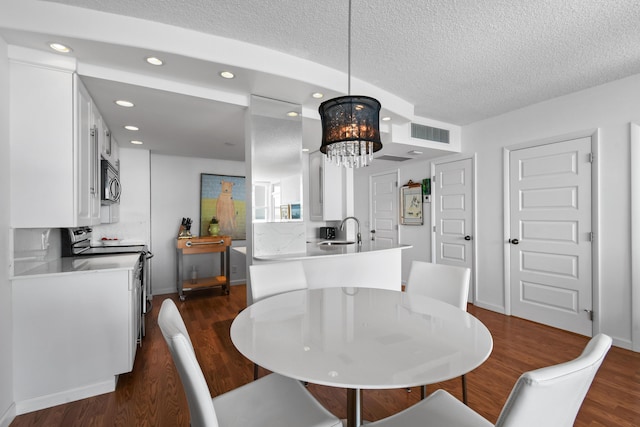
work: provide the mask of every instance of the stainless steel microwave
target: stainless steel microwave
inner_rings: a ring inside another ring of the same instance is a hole
[[[108,204],[119,203],[122,190],[119,178],[119,170],[107,160],[103,159],[101,161],[101,204]]]

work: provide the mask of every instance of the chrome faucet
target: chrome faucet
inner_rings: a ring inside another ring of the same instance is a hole
[[[360,225],[359,221],[356,217],[352,216],[349,216],[342,220],[339,227],[342,232],[344,229],[344,225],[348,219],[354,219],[357,225],[357,244],[360,245],[362,244]]]

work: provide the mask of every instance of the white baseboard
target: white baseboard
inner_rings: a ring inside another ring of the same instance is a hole
[[[480,308],[486,309],[492,311],[502,314],[505,314],[505,308],[502,306],[497,305],[483,302],[478,300],[477,300],[472,304]]]
[[[117,380],[117,375],[112,378],[82,387],[71,389],[56,393],[16,402],[15,407],[17,415],[19,415],[79,400],[115,391]]]
[[[2,415],[0,418],[0,427],[8,427],[17,415],[16,412],[16,408],[14,403],[12,403]]]
[[[627,339],[623,339],[615,337],[612,337],[614,346],[633,351],[633,346],[631,340]]]

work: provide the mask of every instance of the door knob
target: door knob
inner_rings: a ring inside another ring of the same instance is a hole
[[[515,239],[509,239],[509,241],[508,242],[515,245],[519,244],[519,240],[517,238]]]
[[[471,240],[471,236],[467,235],[465,235],[464,238],[464,240],[469,241]]]
[[[375,234],[376,231],[374,230],[370,230],[370,234],[371,233]]]

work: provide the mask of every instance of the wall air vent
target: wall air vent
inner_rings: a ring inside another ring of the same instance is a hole
[[[437,142],[442,143],[449,144],[449,130],[432,127],[415,123],[411,123],[411,137],[413,138]]]
[[[384,160],[400,162],[401,161],[411,160],[411,158],[402,157],[390,155],[381,155],[383,156],[375,157],[375,160]]]

